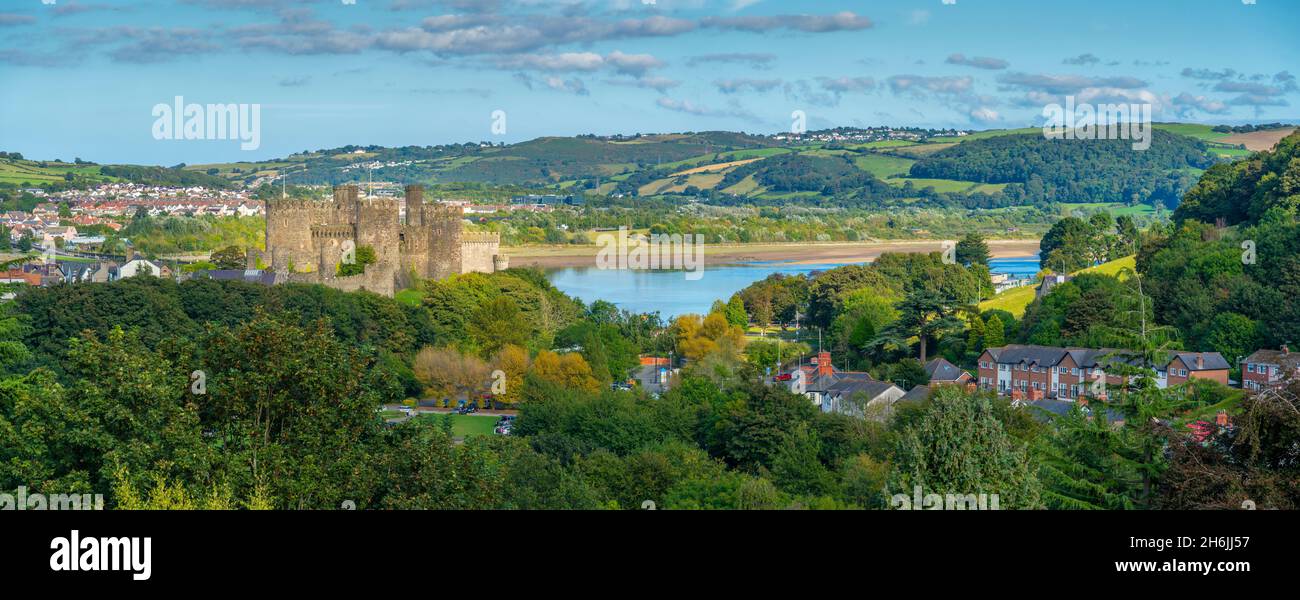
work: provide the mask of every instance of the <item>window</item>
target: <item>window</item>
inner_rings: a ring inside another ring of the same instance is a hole
[[[1251,373],[1255,373],[1255,365],[1251,363],[1247,363],[1247,371]]]

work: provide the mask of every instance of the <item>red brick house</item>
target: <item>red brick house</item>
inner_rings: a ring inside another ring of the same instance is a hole
[[[1217,381],[1224,385],[1228,385],[1228,372],[1231,368],[1228,362],[1218,353],[1175,352],[1170,362],[1162,369],[1158,370],[1158,375],[1165,379],[1166,383],[1163,387],[1180,385],[1192,379],[1207,379]]]
[[[999,393],[1031,401],[1052,398],[1071,400],[1087,397],[1105,399],[1106,387],[1126,384],[1126,377],[1114,374],[1115,366],[1135,363],[1131,350],[1068,348],[1027,345],[1010,345],[999,348],[988,348],[978,359],[978,383],[981,389],[995,390]],[[1157,385],[1162,388],[1183,383],[1192,378],[1212,379],[1226,385],[1229,365],[1219,353],[1177,352],[1167,364],[1157,369]]]
[[[1288,345],[1283,345],[1280,350],[1258,350],[1242,360],[1242,389],[1249,391],[1257,391],[1267,389],[1275,389],[1282,386],[1284,380],[1288,378],[1300,379],[1300,353],[1290,353]]]

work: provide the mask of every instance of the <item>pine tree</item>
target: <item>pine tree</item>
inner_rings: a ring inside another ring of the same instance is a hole
[[[1004,325],[1001,320],[997,315],[992,315],[986,321],[984,327],[983,344],[985,348],[997,348],[1005,345]]]

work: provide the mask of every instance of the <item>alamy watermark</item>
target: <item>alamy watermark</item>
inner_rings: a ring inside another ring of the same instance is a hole
[[[1076,103],[1075,96],[1067,96],[1065,106],[1055,103],[1046,105],[1042,113],[1046,120],[1043,126],[1044,137],[1048,139],[1105,140],[1133,139],[1133,150],[1144,151],[1149,149],[1152,139],[1152,105],[1148,103],[1138,104],[1102,104]]]
[[[19,486],[16,494],[0,493],[0,510],[104,510],[104,498],[102,494],[42,494],[38,493],[28,494],[26,486]]]
[[[891,499],[891,508],[898,510],[1000,510],[1000,500],[998,494],[951,494],[923,493],[922,486],[916,485],[910,498],[907,494],[894,494]]]
[[[596,266],[602,270],[626,269],[637,270],[683,270],[687,280],[695,281],[702,278],[704,263],[704,236],[699,234],[635,234],[629,235],[627,227],[620,227],[617,234],[603,233],[597,236],[596,243],[600,248],[596,256]]]
[[[173,104],[159,103],[154,106],[151,113],[156,119],[152,127],[152,135],[155,140],[239,140],[241,149],[246,151],[257,150],[260,146],[261,133],[260,122],[261,104],[204,104],[192,103],[186,104],[182,96],[175,96]]]

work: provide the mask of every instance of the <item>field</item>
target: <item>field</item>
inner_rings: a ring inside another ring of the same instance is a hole
[[[932,179],[897,177],[892,177],[883,180],[887,183],[900,187],[910,181],[917,190],[922,190],[928,187],[933,187],[938,193],[966,192],[981,192],[990,193],[1005,188],[1006,184],[983,184],[975,182],[941,179]]]
[[[1218,141],[1230,144],[1244,144],[1248,151],[1260,151],[1271,150],[1280,140],[1294,132],[1297,128],[1286,128],[1272,130],[1230,135],[1222,138]]]
[[[1210,125],[1180,123],[1155,123],[1153,126],[1158,129],[1181,135],[1191,137],[1208,142],[1222,142],[1227,135],[1223,133],[1213,131]]]
[[[1076,210],[1090,211],[1099,210],[1105,210],[1115,217],[1125,215],[1137,217],[1138,216],[1153,216],[1156,210],[1151,205],[1143,204],[1132,206],[1120,203],[1064,203],[1060,205],[1066,214]]]
[[[733,167],[739,166],[761,160],[761,158],[750,158],[736,161],[706,165],[689,169],[672,174],[671,177],[676,177],[701,173],[705,173],[728,170]]]
[[[452,413],[448,415],[452,418],[453,436],[461,438],[472,435],[494,435],[494,427],[499,418],[497,415],[461,415]],[[439,424],[440,420],[448,417],[444,414],[426,414],[420,415],[416,418],[429,421],[435,424]]]
[[[860,156],[854,159],[854,163],[858,168],[871,174],[878,178],[884,179],[895,176],[907,174],[915,160],[889,155],[872,153]]]
[[[17,185],[29,185],[37,186],[57,181],[63,181],[66,174],[71,173],[85,176],[100,177],[106,180],[113,180],[117,179],[99,175],[99,165],[79,165],[54,161],[39,162],[35,161],[5,159],[0,162],[0,183],[11,183]]]
[[[994,310],[1004,310],[1019,318],[1023,316],[1026,309],[1035,299],[1037,286],[1031,285],[1008,290],[990,299],[983,302],[979,305],[981,311]],[[1095,273],[1116,276],[1125,268],[1134,269],[1136,264],[1134,257],[1127,257],[1082,270],[1077,273]]]

